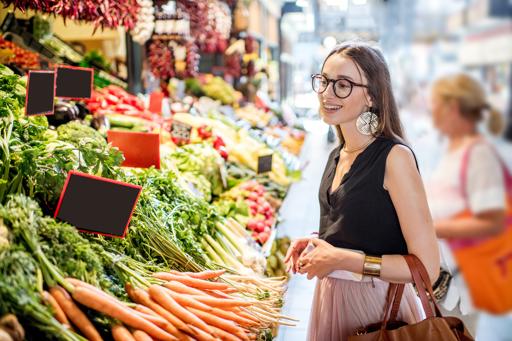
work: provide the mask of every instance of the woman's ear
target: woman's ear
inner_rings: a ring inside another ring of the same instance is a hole
[[[452,117],[461,115],[460,109],[460,105],[458,101],[454,99],[450,99],[447,104],[448,111],[449,111]]]
[[[366,101],[367,106],[370,108],[374,107],[372,99],[366,88],[364,92],[364,93]]]

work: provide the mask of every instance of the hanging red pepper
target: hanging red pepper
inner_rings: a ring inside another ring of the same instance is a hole
[[[63,17],[64,21],[67,19],[88,21],[94,23],[96,29],[105,27],[114,28],[122,26],[129,30],[133,28],[137,18],[137,14],[140,8],[137,0],[117,0],[103,1],[81,0],[41,0],[37,1],[19,0],[1,0],[6,6],[13,5],[14,9],[18,9],[24,13],[29,9],[41,12],[54,14]]]

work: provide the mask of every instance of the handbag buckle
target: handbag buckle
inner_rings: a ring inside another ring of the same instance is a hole
[[[363,328],[358,328],[360,329],[357,329],[355,333],[357,337],[358,336],[367,334],[367,330]]]

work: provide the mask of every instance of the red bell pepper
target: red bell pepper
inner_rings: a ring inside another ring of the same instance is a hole
[[[120,102],[120,99],[116,96],[110,94],[106,94],[104,98],[110,104],[116,104]]]
[[[214,141],[213,143],[213,147],[218,150],[220,146],[225,146],[225,144],[223,140],[220,136],[216,136]]]
[[[225,147],[224,146],[220,146],[217,150],[223,159],[226,160],[228,159],[228,153]]]
[[[200,138],[204,139],[204,140],[209,138],[212,136],[212,132],[211,127],[206,126],[208,125],[203,125],[198,128],[198,134]]]

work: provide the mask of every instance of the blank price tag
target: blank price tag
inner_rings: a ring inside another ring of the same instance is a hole
[[[128,229],[129,223],[139,197],[142,187],[109,179],[82,173],[74,171],[70,171],[60,197],[58,205],[54,217],[73,225],[81,231],[91,233],[124,238]]]
[[[258,159],[258,164],[257,173],[259,174],[269,172],[272,170],[272,166],[273,154],[268,154],[270,155],[259,156]]]
[[[176,139],[180,141],[189,141],[190,139],[191,132],[192,128],[193,127],[185,123],[174,120],[173,119],[171,126],[171,137]]]
[[[158,169],[160,168],[160,135],[153,133],[132,132],[109,130],[107,133],[108,142],[112,144],[112,146],[119,148],[124,155],[125,160],[121,166],[129,167],[148,168],[152,166]]]
[[[65,66],[58,66],[56,69],[56,96],[61,98],[70,99],[87,99],[91,98],[93,85],[94,73],[93,69],[89,68]]]
[[[26,115],[52,115],[54,111],[55,83],[55,71],[37,71],[29,71],[27,84],[25,108]]]

